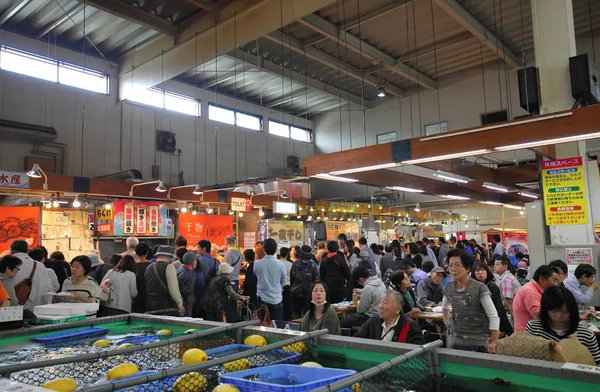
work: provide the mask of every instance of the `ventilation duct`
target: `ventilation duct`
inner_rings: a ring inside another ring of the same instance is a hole
[[[0,120],[0,139],[22,142],[28,142],[36,144],[42,144],[54,141],[57,137],[57,133],[55,127],[49,127],[32,124],[17,122],[6,120]]]
[[[137,169],[129,169],[114,173],[112,173],[96,177],[100,179],[121,180],[135,182],[142,182],[143,178],[142,173]]]

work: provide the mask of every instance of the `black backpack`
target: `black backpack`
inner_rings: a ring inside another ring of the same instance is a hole
[[[218,275],[219,263],[216,259],[213,258],[213,267],[209,269],[209,270],[205,277],[205,284],[207,288],[208,286],[213,279],[214,278]]]
[[[294,276],[294,283],[291,289],[291,294],[292,298],[303,298],[307,296],[314,281],[313,277],[314,265],[312,260],[302,260],[297,262],[296,267],[297,268],[293,268]]]

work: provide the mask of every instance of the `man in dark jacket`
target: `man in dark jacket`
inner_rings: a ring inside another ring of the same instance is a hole
[[[405,317],[402,311],[403,301],[401,294],[396,291],[388,291],[381,300],[379,308],[378,315],[373,317],[366,322],[356,334],[355,337],[391,342],[407,343],[412,344],[426,344],[421,330],[416,321]]]
[[[301,318],[308,311],[311,297],[311,289],[314,283],[319,277],[319,271],[318,264],[313,259],[310,246],[304,245],[299,253],[299,257],[292,265],[290,273],[290,291],[292,299],[292,314],[293,318]]]
[[[194,270],[196,268],[197,258],[196,254],[193,252],[186,252],[181,259],[182,265],[177,271],[177,276],[180,293],[184,303],[185,310],[184,317],[192,317],[192,314],[194,306],[194,300],[195,296],[194,289],[196,277]]]
[[[348,282],[351,278],[351,273],[344,257],[338,253],[339,248],[337,243],[333,241],[329,241],[327,245],[328,252],[324,254],[321,262],[319,274],[321,281],[327,284],[331,294],[331,303],[338,303],[344,300],[345,296],[345,288]]]
[[[385,253],[382,257],[382,258],[380,262],[380,270],[383,275],[386,271],[391,268],[394,262],[394,256],[393,252],[394,248],[390,245],[385,246]]]

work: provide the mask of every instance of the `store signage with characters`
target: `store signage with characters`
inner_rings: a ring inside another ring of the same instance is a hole
[[[103,206],[103,207],[96,208],[95,219],[95,231],[100,234],[108,234],[113,232],[114,217],[112,208],[107,208]]]
[[[231,210],[233,211],[237,211],[246,212],[250,211],[250,200],[245,198],[238,198],[232,197],[231,200]]]
[[[233,216],[229,215],[204,215],[198,214],[196,215],[180,213],[178,221],[178,234],[186,238],[190,247],[195,247],[200,240],[207,240],[220,246],[225,244],[225,238],[234,234],[233,229]]]
[[[562,159],[545,161],[541,163],[546,221],[546,225],[570,225],[587,224],[588,220],[587,215],[587,206],[584,179],[583,161],[581,157],[574,157]]]
[[[274,201],[273,204],[273,213],[280,214],[296,214],[297,212],[297,204],[295,203],[291,203]]]
[[[29,188],[30,182],[30,178],[25,174],[27,173],[19,172],[8,171],[0,170],[0,187],[17,188]]]
[[[285,246],[287,247],[295,245],[304,245],[304,227],[303,222],[293,221],[258,221],[258,240],[263,241],[268,238],[273,238],[277,242],[279,246]]]
[[[172,235],[172,230],[169,229],[169,222],[166,208],[161,208],[161,203],[155,202],[145,202],[118,200],[114,202],[112,212],[105,211],[100,213],[108,214],[112,213],[114,217],[111,219],[105,219],[113,222],[112,233],[100,229],[99,227],[104,218],[99,220],[100,216],[96,215],[96,230],[99,235],[130,236],[133,235],[142,237],[151,236],[155,236],[166,237]]]
[[[326,230],[327,240],[336,240],[338,235],[343,233],[350,239],[356,242],[360,236],[358,222],[326,222]]]
[[[566,248],[566,264],[570,265],[589,264],[593,264],[592,248]]]

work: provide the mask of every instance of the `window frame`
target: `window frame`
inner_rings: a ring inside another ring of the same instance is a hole
[[[134,105],[142,105],[150,108],[163,110],[167,110],[167,111],[195,117],[201,117],[202,107],[202,101],[198,98],[182,94],[169,90],[159,88],[153,87],[126,99],[127,102]],[[196,114],[175,110],[165,107],[166,99],[166,95],[187,99],[191,101],[195,101],[197,105],[197,112]],[[149,101],[136,100],[135,97],[148,92],[152,93],[156,93],[160,94],[161,102],[160,106],[154,104]]]
[[[382,133],[376,135],[376,143],[377,145],[391,142],[397,141],[397,131],[391,131]],[[380,137],[388,135],[390,135],[393,134],[394,136],[393,140],[389,141],[390,142],[386,141],[380,142]]]
[[[308,143],[312,143],[313,139],[313,136],[312,129],[311,129],[290,124],[289,126],[290,130],[290,139],[297,141]],[[308,133],[308,141],[292,138],[292,128],[295,128],[304,131]]]
[[[440,121],[435,123],[425,124],[423,129],[424,135],[425,136],[437,135],[440,134],[445,133],[449,131],[449,125],[447,120],[443,121]],[[428,133],[427,131],[428,127],[434,127],[432,126],[437,126],[439,130],[439,132],[435,133]],[[442,133],[442,124],[446,124],[446,131]]]
[[[239,110],[228,106],[217,104],[209,101],[208,105],[209,115],[208,119],[211,121],[215,121],[241,128],[251,130],[251,131],[262,132],[264,129],[264,123],[263,116],[253,113],[247,111]],[[232,124],[225,122],[217,120],[212,120],[210,117],[210,106],[217,108],[233,112],[234,123]],[[238,113],[247,116],[253,117],[259,120],[259,129],[250,128],[238,124],[238,119],[237,117]]]
[[[313,142],[313,130],[309,128],[303,127],[288,123],[278,121],[270,118],[269,121],[269,127],[268,134],[293,140],[294,141],[302,142],[312,144]],[[288,131],[287,137],[271,132],[271,123],[273,123],[287,127]],[[292,137],[292,127],[298,129],[308,132],[308,137],[309,141],[301,140]]]
[[[110,74],[90,68],[41,55],[31,52],[2,44],[0,46],[0,57],[4,54],[18,56],[22,56],[30,60],[45,64],[54,68],[54,75],[52,79],[22,72],[19,72],[11,69],[3,68],[0,60],[0,70],[10,72],[40,80],[90,92],[110,96]],[[106,79],[106,87],[105,92],[84,88],[85,84],[80,86],[73,84],[68,84],[60,81],[60,69],[70,70],[83,73],[95,74],[102,76]]]

